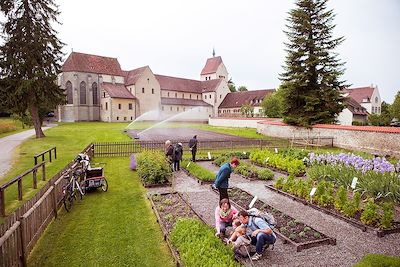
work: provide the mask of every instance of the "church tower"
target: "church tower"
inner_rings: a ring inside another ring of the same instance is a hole
[[[201,73],[200,78],[201,81],[204,81],[216,79],[222,79],[226,82],[228,82],[228,73],[226,68],[220,56],[215,57],[215,49],[213,49],[213,56],[212,58],[208,58],[206,63]]]

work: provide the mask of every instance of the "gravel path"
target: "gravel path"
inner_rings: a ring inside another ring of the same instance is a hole
[[[264,255],[261,261],[254,262],[255,266],[351,266],[362,258],[365,254],[372,253],[377,253],[391,255],[400,255],[400,234],[394,234],[388,235],[382,238],[378,238],[375,233],[369,232],[363,232],[359,229],[341,220],[335,218],[276,193],[265,188],[266,181],[250,181],[232,173],[230,181],[230,185],[240,188],[247,191],[253,195],[257,195],[261,200],[292,217],[308,225],[330,237],[337,238],[337,246],[327,245],[304,250],[300,252],[296,252],[294,247],[288,244],[283,244],[281,239],[277,240],[274,250],[267,250]],[[169,188],[169,190],[175,190],[181,192],[188,200],[194,209],[209,225],[214,226],[215,225],[213,213],[218,202],[218,195],[211,191],[210,185],[201,185],[192,178],[187,176],[183,171],[175,173],[175,177],[173,189]],[[201,162],[200,164],[217,173],[219,168],[209,162]],[[159,188],[152,188],[152,192],[160,192],[156,190],[166,190]],[[249,259],[245,266],[251,266]]]

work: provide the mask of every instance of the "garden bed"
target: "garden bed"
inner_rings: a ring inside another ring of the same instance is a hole
[[[200,184],[210,184],[214,183],[215,178],[215,174],[209,170],[199,165],[194,162],[190,162],[184,161],[183,160],[181,169],[190,177],[194,179]]]
[[[197,181],[197,183],[201,184],[200,185],[208,184],[212,184],[214,183],[214,179],[213,181],[204,181],[193,175],[188,171],[186,169],[182,168],[180,169],[183,170],[187,176],[188,176]]]
[[[259,200],[252,206],[260,210],[266,211],[274,216],[277,222],[274,230],[277,235],[282,238],[284,243],[288,243],[296,247],[296,251],[299,252],[305,249],[323,245],[336,245],[336,239],[327,236],[304,224]],[[247,192],[238,188],[227,189],[231,201],[240,209],[246,209],[253,198],[253,196]]]
[[[291,175],[289,173],[285,171],[271,166],[267,164],[260,164],[256,162],[251,161],[249,161],[253,164],[259,167],[271,169],[270,170],[287,176]],[[306,173],[304,172],[301,173],[293,176],[298,177],[304,177]]]
[[[142,181],[141,181],[143,186],[146,188],[151,188],[164,187],[168,187],[172,186],[172,183],[168,181],[164,183],[152,184],[146,184]]]
[[[355,219],[346,217],[341,214],[335,210],[321,207],[315,204],[313,204],[302,198],[298,197],[286,192],[276,188],[274,186],[270,185],[265,185],[267,188],[278,193],[304,204],[330,215],[347,222],[360,229],[364,232],[368,231],[366,230],[375,231],[378,237],[382,237],[389,234],[396,233],[400,233],[400,222],[394,222],[395,227],[391,229],[384,230],[365,225],[361,223],[362,222]]]

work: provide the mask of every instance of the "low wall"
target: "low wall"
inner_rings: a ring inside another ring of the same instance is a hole
[[[276,121],[280,119],[260,118],[256,118],[236,117],[231,117],[233,118],[225,117],[213,117],[208,119],[210,120],[208,121],[209,125],[216,126],[227,127],[248,128],[252,128],[256,129],[257,127],[257,123],[261,121]]]
[[[288,138],[299,138],[320,137],[330,136],[334,137],[333,146],[349,149],[362,151],[382,155],[390,155],[400,157],[400,128],[390,127],[360,126],[324,125],[326,124],[316,125],[311,129],[307,129],[302,127],[289,126],[279,121],[261,121],[257,123],[257,132],[273,137]]]

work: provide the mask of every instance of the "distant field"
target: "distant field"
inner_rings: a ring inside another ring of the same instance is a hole
[[[22,129],[22,124],[20,121],[16,121],[10,118],[6,118],[4,117],[0,118],[0,138],[3,137],[20,132],[31,128],[26,126],[25,125],[25,130],[23,127]]]

